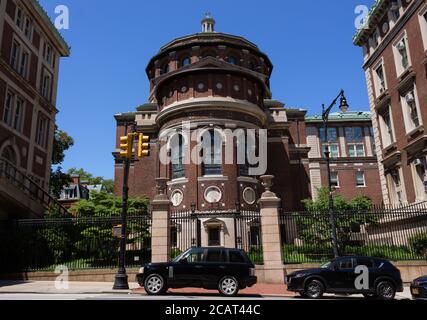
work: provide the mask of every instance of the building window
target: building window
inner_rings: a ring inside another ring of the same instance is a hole
[[[414,184],[416,195],[417,202],[418,201],[422,201],[426,200],[427,196],[427,186],[426,165],[426,161],[425,157],[420,159],[416,159],[412,162],[412,166],[414,179]]]
[[[390,5],[390,18],[391,18],[393,22],[395,22],[399,19],[401,15],[400,11],[401,7],[399,2],[401,2],[398,0],[391,0]]]
[[[330,152],[330,157],[333,158],[338,158],[339,156],[339,149],[338,140],[337,129],[335,128],[328,128],[327,131],[327,142],[325,139],[325,132],[324,128],[320,128],[319,133],[320,141],[322,145],[322,157],[326,157],[324,152]]]
[[[345,135],[347,144],[348,156],[351,157],[364,157],[365,155],[365,150],[363,138],[364,138],[363,133],[363,129],[360,127],[346,127],[345,130]]]
[[[13,128],[18,131],[21,132],[22,130],[24,114],[24,101],[20,98],[18,97],[16,100],[15,110],[14,111],[13,124]]]
[[[389,146],[395,142],[394,139],[393,125],[392,123],[391,116],[389,111],[389,107],[384,113],[380,114],[380,123],[383,146],[385,148]]]
[[[375,137],[373,127],[370,127],[368,128],[370,140],[371,141],[372,155],[375,156],[376,156],[376,150]]]
[[[411,131],[420,126],[420,122],[419,111],[418,103],[416,97],[416,92],[413,90],[400,97],[403,110],[405,126],[407,133],[411,132]]]
[[[28,72],[30,54],[25,50],[23,48],[19,42],[15,40],[13,40],[11,50],[11,54],[10,63],[11,67],[19,73],[22,77],[27,78]]]
[[[54,58],[55,56],[52,48],[49,44],[45,42],[44,44],[43,51],[43,57],[46,62],[48,62],[49,65],[53,66],[54,64]]]
[[[52,77],[46,72],[45,71],[42,80],[41,92],[42,96],[48,100],[50,100],[51,96],[51,85]]]
[[[409,54],[408,43],[407,38],[405,33],[401,39],[394,45],[394,54],[397,71],[398,76],[399,76],[410,67],[411,64]]]
[[[3,122],[4,122],[10,126],[12,126],[13,113],[15,97],[11,92],[7,92],[6,96],[5,107],[3,115]]]
[[[25,51],[24,50],[21,56],[18,72],[22,77],[27,78],[28,72],[28,71],[29,53]]]
[[[172,175],[172,179],[177,179],[185,177],[184,157],[185,157],[185,147],[183,136],[180,134],[176,134],[178,135],[173,136],[171,140],[171,161]]]
[[[375,82],[376,96],[378,97],[387,89],[384,71],[384,67],[382,63],[375,69],[375,75],[374,73],[375,78]]]
[[[203,136],[202,144],[203,148],[203,153],[202,174],[206,176],[207,175],[222,175],[222,169],[221,165],[222,161],[222,140],[219,134],[214,131],[207,131]]]
[[[191,60],[190,57],[186,57],[182,59],[181,66],[183,67],[191,64]]]
[[[161,69],[161,74],[167,74],[169,71],[169,63],[165,63]]]
[[[339,188],[339,179],[338,172],[331,172],[330,178],[331,180],[331,186],[334,188]]]
[[[33,29],[33,25],[31,19],[29,17],[25,17],[24,22],[24,30],[23,30],[26,37],[30,40],[32,39]]]
[[[257,139],[259,138],[255,137],[256,140],[254,141],[248,136],[245,142],[244,156],[244,163],[239,163],[243,161],[243,159],[237,158],[239,162],[238,164],[239,172],[239,176],[249,176],[249,171],[252,166],[251,165],[248,160],[249,158],[249,154],[254,155],[258,154],[258,147],[257,149],[258,143]],[[239,140],[237,140],[237,144],[238,152],[240,151],[239,146]]]
[[[15,22],[17,26],[21,29],[23,28],[24,16],[23,11],[19,6],[16,11],[16,15]]]
[[[234,65],[237,65],[237,58],[233,56],[231,56],[227,58],[227,62]]]
[[[365,175],[363,171],[359,171],[357,172],[356,173],[356,183],[357,187],[364,187],[366,186],[365,181]]]
[[[425,6],[421,11],[419,15],[419,19],[422,36],[423,41],[424,45],[424,50],[427,50],[427,6]]]
[[[48,119],[41,115],[40,114],[37,122],[36,141],[37,144],[43,147],[46,147],[47,145],[48,127],[48,123],[49,123]]]
[[[389,171],[389,172],[386,176],[389,191],[390,199],[393,205],[394,204],[401,204],[405,201],[404,197],[403,186],[401,182],[400,174],[400,170],[401,169],[397,168]]]
[[[21,48],[20,44],[15,40],[13,40],[11,52],[11,61],[10,63],[13,69],[17,70],[19,65],[20,56]]]
[[[9,91],[6,96],[5,106],[3,116],[3,122],[14,129],[20,132],[22,131],[24,116],[24,100],[13,93]]]
[[[378,31],[375,31],[369,39],[370,47],[375,50],[378,46],[379,42],[379,36]]]

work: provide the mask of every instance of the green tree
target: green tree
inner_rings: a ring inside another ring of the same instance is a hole
[[[91,262],[100,266],[104,264],[108,265],[117,258],[117,252],[119,244],[119,240],[112,235],[112,226],[111,221],[107,221],[103,223],[92,224],[82,219],[79,223],[80,233],[76,242],[75,246],[79,252],[79,258],[90,258],[96,260]],[[119,218],[122,208],[122,198],[103,192],[93,192],[91,199],[87,200],[82,200],[74,204],[70,211],[75,215],[81,218],[100,217],[117,217],[117,220],[113,223],[117,224],[121,223]],[[141,250],[149,240],[150,236],[148,219],[144,220],[141,216],[147,215],[149,202],[147,198],[130,197],[128,203],[128,237],[127,243],[134,246],[135,250]],[[138,218],[131,218],[138,216]]]
[[[299,233],[298,237],[302,240],[309,244],[320,246],[330,245],[331,233],[331,227],[330,216],[328,211],[329,193],[328,189],[323,187],[318,189],[318,195],[317,199],[310,199],[302,200],[308,212],[305,215],[296,215],[296,221]],[[369,213],[373,206],[372,200],[365,196],[359,196],[348,202],[342,195],[333,195],[333,207],[339,245],[342,251],[345,251],[345,246],[349,244],[351,240],[351,234],[358,231],[361,225],[369,223],[373,224],[377,222],[377,218],[373,214]]]
[[[65,152],[74,145],[74,139],[65,132],[61,130],[55,125],[55,131],[53,144],[52,161],[52,165],[50,179],[50,193],[58,199],[64,186],[69,184],[71,180],[70,176],[62,171],[61,165],[65,158]],[[56,165],[56,169],[52,168]]]

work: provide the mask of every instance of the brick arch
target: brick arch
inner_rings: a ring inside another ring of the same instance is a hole
[[[11,140],[7,140],[1,145],[0,150],[0,156],[1,158],[5,158],[10,161],[10,162],[16,166],[20,166],[21,161],[20,157],[20,153],[18,147]]]

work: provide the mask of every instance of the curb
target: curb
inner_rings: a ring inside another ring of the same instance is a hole
[[[90,292],[92,291],[86,292],[43,292],[37,291],[39,292],[33,291],[24,291],[26,292],[20,291],[1,291],[0,294],[0,298],[2,294],[45,294],[52,295],[63,294],[67,295],[76,294],[115,294],[128,295],[133,294],[130,290],[128,291],[96,291]]]

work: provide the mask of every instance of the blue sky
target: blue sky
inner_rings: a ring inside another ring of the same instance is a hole
[[[215,30],[245,37],[259,46],[272,60],[274,67],[271,83],[273,97],[282,101],[289,107],[297,107],[309,110],[309,114],[318,114],[322,103],[328,104],[338,93],[341,88],[345,89],[351,110],[368,110],[369,106],[363,70],[361,49],[352,45],[352,37],[355,32],[356,5],[372,5],[373,0],[330,0],[326,1],[310,0],[291,1],[287,0],[266,0],[262,1],[248,0],[185,0],[175,1],[123,0],[119,1],[83,0],[40,0],[50,17],[55,17],[54,9],[58,5],[67,5],[70,11],[70,29],[61,31],[72,50],[71,57],[63,59],[61,63],[59,89],[57,105],[60,111],[57,118],[59,127],[69,133],[75,139],[75,145],[67,153],[63,168],[81,167],[96,175],[112,178],[114,173],[113,151],[115,142],[115,122],[113,117],[115,113],[130,111],[147,100],[148,86],[145,69],[147,63],[160,47],[174,38],[200,31],[200,22],[205,11],[211,11],[217,22]]]

